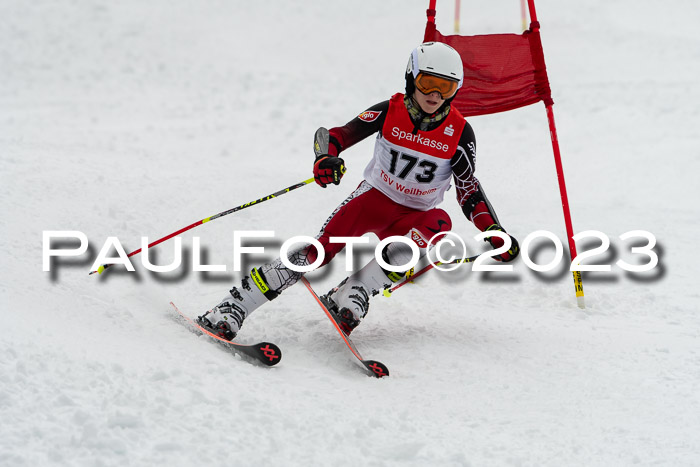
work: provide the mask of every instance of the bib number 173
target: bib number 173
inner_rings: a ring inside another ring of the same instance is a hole
[[[429,183],[433,180],[437,166],[436,164],[428,160],[419,160],[419,158],[407,154],[401,153],[392,149],[390,153],[392,157],[389,171],[392,175],[396,175],[400,179],[406,179],[415,167],[423,168],[422,173],[415,173],[414,179],[420,183]],[[395,173],[400,169],[399,174]]]

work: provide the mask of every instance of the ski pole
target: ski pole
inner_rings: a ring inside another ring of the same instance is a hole
[[[383,293],[385,297],[390,297],[393,292],[408,283],[413,282],[414,279],[420,276],[436,266],[447,264],[467,263],[472,262],[480,255],[475,255],[475,256],[464,258],[457,260],[451,261],[446,263],[438,262],[434,264],[432,262],[417,272],[395,286],[389,289],[385,289]]]
[[[169,239],[200,225],[260,203],[279,196],[304,186],[315,181],[313,177],[304,181],[288,187],[269,195],[233,208],[208,217],[193,223],[181,229],[155,241],[149,244],[146,248],[150,248],[159,244]],[[113,264],[106,264],[101,266],[95,271],[91,271],[89,275],[96,273],[100,274]],[[127,257],[131,257],[141,252],[142,248],[140,248],[128,254]]]

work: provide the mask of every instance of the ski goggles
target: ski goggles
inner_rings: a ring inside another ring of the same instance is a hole
[[[414,80],[416,88],[424,94],[429,94],[433,92],[437,92],[440,93],[443,99],[449,99],[457,92],[459,84],[457,81],[421,72],[420,72]]]

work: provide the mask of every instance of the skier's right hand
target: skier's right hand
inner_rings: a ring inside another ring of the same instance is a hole
[[[315,180],[317,184],[324,188],[331,183],[338,185],[346,170],[343,159],[329,154],[323,154],[318,156],[315,160],[313,171]]]

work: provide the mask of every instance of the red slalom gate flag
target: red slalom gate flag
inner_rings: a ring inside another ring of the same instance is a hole
[[[436,0],[429,0],[428,18],[423,42],[443,42],[455,48],[462,58],[464,74],[463,87],[454,100],[453,105],[466,117],[497,113],[514,109],[542,101],[546,108],[571,258],[576,258],[577,254],[560,152],[552,108],[553,102],[547,75],[534,1],[527,0],[531,21],[530,28],[522,34],[496,34],[469,36],[455,35],[444,36],[437,30],[435,22],[436,9]],[[581,272],[573,271],[573,277],[578,306],[585,309]]]
[[[470,36],[452,35],[446,36],[437,31],[434,19],[434,11],[428,10],[428,21],[423,42],[443,42],[457,50],[462,58],[464,71],[464,86],[452,103],[465,117],[503,112],[543,101],[547,105],[553,104],[541,43],[538,22],[533,22],[528,30],[521,34],[495,34]]]

